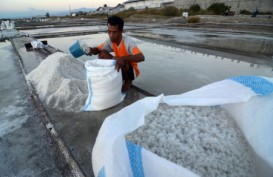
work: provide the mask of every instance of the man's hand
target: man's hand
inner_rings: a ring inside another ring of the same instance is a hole
[[[81,49],[82,49],[86,56],[87,55],[92,55],[91,48],[83,41],[79,41]]]
[[[92,56],[92,54],[93,54],[97,53],[96,49],[97,50],[96,48],[88,47],[89,48],[84,50],[86,56],[87,55]]]
[[[92,48],[89,47],[88,50],[86,50],[84,51],[85,55],[93,56],[92,55]]]
[[[97,47],[91,48],[93,47],[89,47],[86,53],[86,55],[90,55],[91,57],[92,53],[94,55],[98,55],[100,51],[99,51]]]
[[[115,57],[113,58],[116,60],[116,64],[115,68],[119,73],[119,71],[125,64],[125,63],[124,59]]]
[[[98,58],[103,59],[112,59],[113,57],[111,54],[105,51],[101,51],[98,56]]]

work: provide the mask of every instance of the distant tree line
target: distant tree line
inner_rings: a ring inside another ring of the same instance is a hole
[[[47,17],[45,18],[50,18],[50,14],[47,12],[45,16]]]

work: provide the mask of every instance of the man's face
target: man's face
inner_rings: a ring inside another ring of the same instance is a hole
[[[119,43],[122,38],[122,30],[119,30],[118,25],[112,25],[108,24],[108,34],[111,41],[111,42],[115,43]]]

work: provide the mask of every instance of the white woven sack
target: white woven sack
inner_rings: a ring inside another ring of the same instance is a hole
[[[87,72],[87,79],[89,94],[84,107],[84,111],[97,111],[106,109],[114,106],[118,104],[123,101],[125,95],[121,93],[122,82],[122,78],[121,71],[119,73],[115,68],[115,60],[105,59],[94,59],[96,60],[85,61],[85,65]]]
[[[198,106],[205,106],[220,105],[230,113],[233,117],[242,131],[250,145],[255,150],[256,154],[262,158],[270,168],[273,168],[273,141],[272,137],[273,117],[273,78],[269,78],[250,76],[240,76],[214,83],[192,91],[179,95],[166,96],[162,95],[155,97],[147,97],[132,104],[106,118],[101,127],[92,152],[92,162],[94,174],[97,177],[177,177],[197,177],[197,175],[185,168],[169,161],[143,148],[125,140],[125,135],[135,130],[144,124],[144,120],[146,115],[157,109],[159,103],[166,103],[171,106],[185,105]]]

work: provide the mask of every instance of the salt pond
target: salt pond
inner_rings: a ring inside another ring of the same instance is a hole
[[[160,41],[151,41],[135,39],[135,40],[139,47],[145,55],[145,61],[139,64],[141,72],[140,77],[135,80],[134,85],[152,94],[157,95],[163,93],[167,95],[172,94],[180,94],[220,80],[235,76],[244,75],[254,75],[270,77],[273,77],[273,61],[265,60],[261,57],[256,57],[209,50],[178,46],[171,44],[164,44]],[[77,40],[82,40],[91,46],[95,46],[107,39],[108,35],[104,33],[103,33],[89,35],[43,39],[40,40],[47,40],[49,44],[65,52],[69,53],[69,47]],[[79,59],[85,60],[94,59],[97,56],[84,56]]]
[[[33,35],[34,34],[41,34],[48,33],[65,32],[71,32],[86,31],[88,30],[93,31],[102,30],[106,30],[106,29],[105,25],[101,26],[97,25],[99,26],[80,26],[72,27],[56,28],[45,28],[37,29],[25,30],[21,30],[21,32],[22,32]]]

